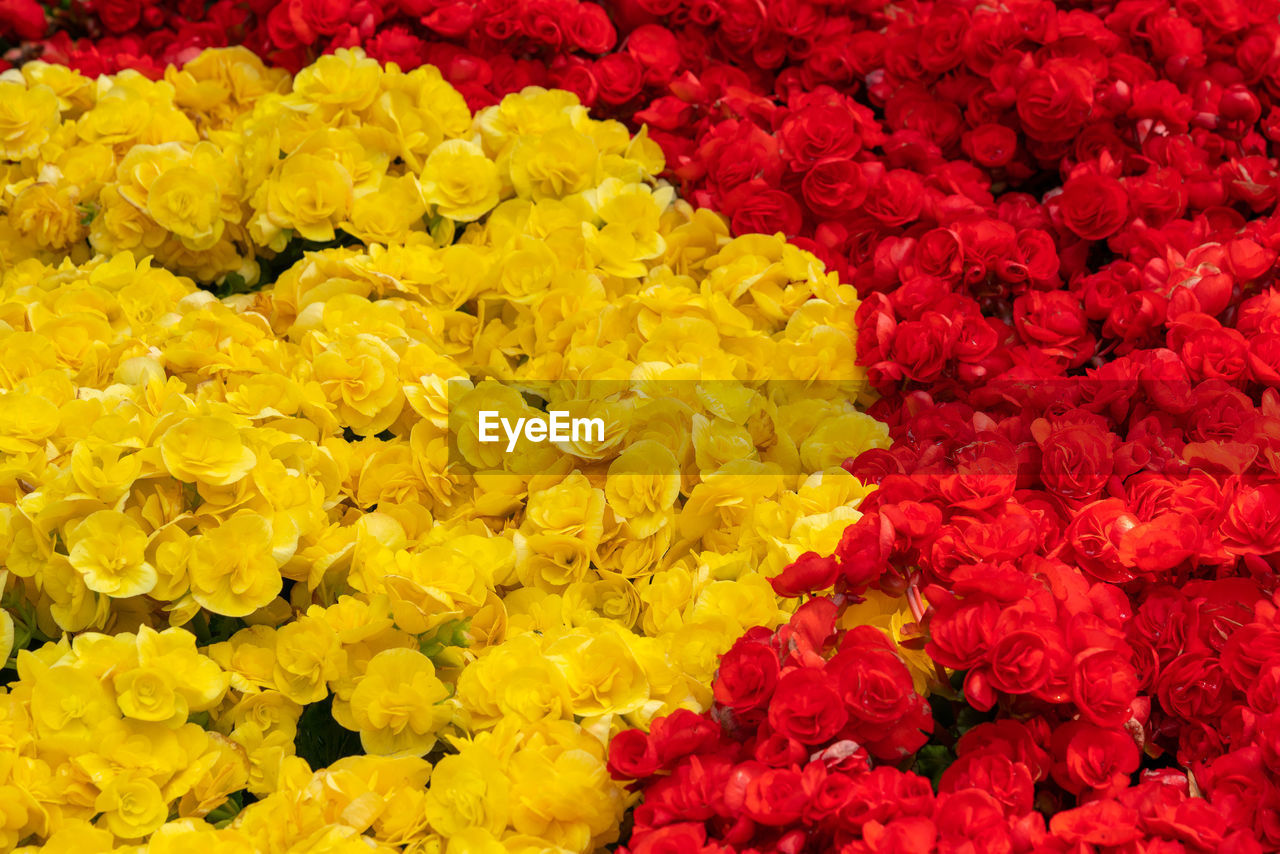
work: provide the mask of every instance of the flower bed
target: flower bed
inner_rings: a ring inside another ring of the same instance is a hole
[[[717,659],[745,629],[787,617],[766,579],[807,549],[832,549],[867,491],[839,463],[888,439],[885,427],[854,407],[854,290],[778,236],[730,237],[723,219],[674,199],[656,145],[616,123],[596,121],[565,91],[527,90],[475,115],[431,67],[404,73],[351,51],[324,58],[291,79],[241,49],[203,53],[169,84],[126,71],[96,84],[61,67],[31,63],[0,85],[11,128],[4,233],[2,480],[6,645],[17,649],[5,698],[4,847],[214,844],[400,848],[511,846],[589,850],[616,839],[627,801],[604,767],[608,736],[677,708],[706,708]],[[451,410],[535,413],[524,393],[551,379],[549,399],[608,423],[603,442],[501,450],[450,424]]]
[[[788,605],[719,634],[712,657],[755,621],[720,665],[703,663],[698,700],[654,710],[613,741],[611,772],[638,794],[629,850],[840,851],[1280,851],[1277,580],[1275,424],[1280,378],[1276,286],[1280,65],[1275,4],[1135,2],[1111,5],[660,2],[607,3],[280,4],[227,27],[233,6],[77,6],[49,15],[56,34],[17,51],[96,71],[133,66],[176,87],[232,87],[212,71],[161,68],[228,38],[294,70],[321,53],[357,44],[406,68],[432,62],[473,108],[493,104],[529,83],[559,86],[662,147],[666,165],[643,161],[693,205],[725,214],[728,228],[702,211],[682,227],[716,229],[715,249],[731,234],[778,233],[856,287],[862,301],[805,288],[856,353],[833,359],[840,379],[867,378],[880,398],[868,411],[889,426],[889,439],[847,460],[862,514],[824,516],[823,536],[753,553],[751,567]],[[218,255],[196,235],[154,236],[157,259],[223,293],[286,276],[266,200],[240,196],[246,238]],[[123,221],[138,205],[118,205],[97,229],[43,179],[25,204],[9,203],[20,256],[44,253],[63,230],[103,252],[146,231]],[[738,322],[718,313],[692,338],[737,355],[722,334]],[[662,608],[697,600],[697,582],[671,576]],[[402,239],[392,222],[364,231],[346,230],[366,242]],[[262,69],[235,84],[274,92],[278,73]],[[547,328],[516,299],[510,329]],[[793,438],[839,434],[801,418]],[[17,34],[35,40],[42,23],[28,13]],[[438,221],[400,224],[442,240]],[[866,718],[877,701],[894,714]],[[849,441],[870,444],[850,421]],[[882,661],[869,675],[851,662]],[[781,248],[765,260],[788,266]]]

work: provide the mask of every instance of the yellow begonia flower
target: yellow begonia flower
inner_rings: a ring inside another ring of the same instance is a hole
[[[113,681],[119,707],[124,715],[137,720],[161,722],[175,721],[179,723],[186,721],[187,711],[185,702],[175,690],[174,679],[167,671],[154,667],[134,669],[118,674]]]
[[[57,829],[52,832],[42,846],[33,846],[16,849],[17,851],[48,852],[52,854],[81,854],[85,852],[111,851],[115,846],[115,837],[110,830],[94,826],[86,819],[69,818],[63,821]]]
[[[316,355],[312,362],[313,374],[344,424],[362,435],[376,434],[391,424],[399,414],[405,400],[397,369],[399,356],[383,339],[369,334],[357,334],[335,340],[332,345]]]
[[[312,65],[302,70],[294,79],[294,91],[305,100],[329,106],[357,110],[366,108],[377,95],[382,71],[378,62],[364,56],[362,52],[339,48],[334,54],[322,57]]]
[[[463,140],[449,140],[434,148],[427,158],[420,178],[422,197],[427,204],[433,206],[438,214],[455,220],[467,222],[478,219],[498,204],[501,188],[497,165],[485,155],[479,145]]]
[[[268,519],[250,511],[239,511],[221,524],[194,540],[188,566],[192,593],[201,606],[215,613],[235,617],[243,617],[264,606],[280,592],[283,583],[277,562],[272,553],[272,526]]]
[[[337,634],[322,618],[305,615],[280,628],[276,634],[274,680],[279,691],[286,697],[299,704],[317,702],[327,695],[326,681],[337,679],[344,667],[345,656]]]
[[[439,732],[452,716],[451,708],[442,702],[449,697],[449,691],[437,677],[430,659],[415,650],[391,649],[379,653],[370,660],[367,670],[351,695],[350,704],[351,719],[360,733],[363,746],[370,752],[385,755],[424,755],[435,744]]]
[[[569,688],[573,712],[577,715],[625,714],[639,708],[648,698],[648,685],[624,634],[615,623],[602,621],[595,632],[589,627],[567,634],[549,645],[545,655],[563,671]]]
[[[352,205],[350,219],[339,224],[341,228],[368,244],[394,244],[408,242],[412,232],[423,232],[422,221],[426,208],[419,186],[412,175],[383,176],[379,190],[356,197]]]
[[[632,534],[640,538],[649,537],[669,522],[671,509],[679,495],[681,482],[680,469],[675,457],[663,444],[652,440],[642,440],[631,445],[610,464],[605,487],[605,496],[609,506],[618,517],[626,521]]]
[[[178,480],[189,483],[195,482],[223,486],[235,483],[245,476],[257,461],[255,453],[245,445],[236,426],[229,421],[215,416],[195,416],[181,421],[166,431],[159,441],[160,457],[169,473]]]
[[[149,189],[147,210],[157,224],[179,236],[193,249],[209,249],[220,239],[223,225],[218,203],[220,187],[213,175],[194,166],[183,165],[170,168],[157,177]]]
[[[0,156],[10,160],[19,160],[33,157],[58,126],[60,119],[60,107],[57,96],[53,89],[45,85],[29,86],[23,83],[5,79],[0,81]]]
[[[62,250],[82,239],[86,233],[81,213],[77,208],[78,194],[68,187],[60,187],[50,183],[40,182],[29,185],[20,191],[9,207],[8,222],[20,235],[28,239],[41,249],[50,250]]]
[[[450,837],[444,854],[507,854],[508,848],[491,832],[481,827],[467,827],[460,830]]]
[[[158,576],[153,566],[145,560],[147,536],[134,519],[120,511],[102,510],[89,515],[72,530],[68,538],[70,563],[83,576],[85,585],[91,590],[115,597],[135,596],[149,592],[155,587]]]
[[[336,226],[350,216],[354,198],[354,187],[351,175],[342,165],[318,155],[302,153],[286,159],[279,168],[277,176],[263,186],[265,193],[259,208],[263,214],[251,224],[262,240],[270,245],[279,245],[278,236],[282,230],[292,230],[307,240],[325,241],[334,239]]]
[[[526,199],[562,198],[589,188],[596,182],[599,166],[599,155],[595,143],[590,137],[568,128],[559,128],[540,135],[521,136],[512,151],[510,164],[511,180],[517,195]]]
[[[604,744],[567,720],[542,723],[523,732],[520,746],[511,759],[511,823],[517,832],[536,836],[570,850],[588,850],[616,839],[617,825],[625,806],[622,791],[608,782],[609,777],[604,760]],[[555,786],[539,784],[540,780],[556,780]]]
[[[466,746],[457,754],[443,757],[434,767],[430,786],[423,806],[425,815],[434,830],[451,838],[469,827],[479,827],[494,833],[501,833],[508,825],[509,782],[496,756],[480,746]]]
[[[110,780],[94,802],[94,809],[102,815],[102,820],[107,828],[119,838],[132,840],[142,838],[156,830],[166,821],[168,808],[159,786],[152,780],[146,777],[131,777],[121,774]]]

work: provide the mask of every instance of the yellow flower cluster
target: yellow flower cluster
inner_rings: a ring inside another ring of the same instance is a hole
[[[475,115],[431,67],[405,73],[345,50],[290,78],[240,49],[209,51],[155,83],[129,72],[91,82],[65,69],[33,62],[0,81],[0,467],[0,654],[18,673],[0,700],[0,851],[43,844],[45,850],[249,851],[590,852],[616,839],[627,799],[604,770],[606,739],[678,707],[705,709],[718,656],[750,625],[776,626],[787,616],[766,580],[807,549],[829,554],[868,489],[838,463],[888,439],[885,427],[855,408],[854,290],[779,236],[729,237],[723,219],[674,199],[656,146],[617,123],[592,120],[571,94],[531,88]],[[459,412],[533,410],[521,390],[551,379],[556,404],[608,422],[605,440],[508,453],[451,424]],[[317,763],[308,735],[324,726],[357,742]],[[192,281],[266,285],[219,299]]]

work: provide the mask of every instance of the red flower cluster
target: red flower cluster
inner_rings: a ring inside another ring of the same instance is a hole
[[[0,37],[14,36],[20,39],[32,40],[41,38],[45,33],[47,24],[44,10],[36,0],[0,0]]]
[[[577,0],[353,0],[221,0],[206,5],[202,0],[71,0],[66,9],[43,9],[32,0],[0,0],[0,36],[38,41],[52,22],[53,35],[28,48],[41,58],[97,75],[131,67],[158,78],[167,64],[181,64],[209,46],[245,45],[276,65],[296,71],[322,53],[359,45],[373,57],[411,69],[426,63],[435,64],[476,105],[493,103],[503,95],[532,84],[573,83],[574,90],[588,89],[616,105],[638,93],[645,70],[641,63],[655,58],[642,32],[621,53],[611,53],[619,41],[615,24],[599,4]]]
[[[1030,5],[968,17],[968,30],[937,8],[908,27],[922,42],[911,63],[892,59],[893,25],[882,76],[868,75],[871,99],[883,98],[882,174],[855,213],[813,226],[814,240],[849,265],[866,297],[859,311],[859,358],[884,396],[875,413],[892,424],[895,445],[849,462],[850,471],[880,485],[832,557],[805,556],[774,582],[784,595],[828,589],[853,597],[870,587],[923,595],[922,622],[933,661],[963,674],[963,700],[1004,720],[1041,720],[1054,763],[1041,794],[1116,822],[1136,809],[1132,775],[1172,759],[1189,772],[1207,807],[1230,819],[1185,849],[1222,850],[1221,827],[1246,831],[1251,846],[1280,851],[1280,773],[1272,669],[1280,665],[1275,602],[1280,579],[1280,352],[1272,336],[1280,327],[1278,165],[1267,146],[1277,138],[1280,83],[1274,7],[1264,24],[1241,7],[1125,2],[1106,15]],[[945,69],[931,69],[929,32],[960,38]],[[1005,33],[1000,54],[966,53],[977,20],[982,34]],[[1135,841],[1124,834],[1083,840],[1108,849]],[[779,131],[779,157],[796,156]]]
[[[867,822],[885,822],[908,803],[912,814],[932,815],[934,794],[927,779],[898,771],[892,766],[922,747],[934,725],[929,706],[914,690],[911,677],[891,641],[873,627],[836,632],[836,605],[828,599],[814,599],[797,610],[788,624],[775,631],[752,629],[724,656],[714,685],[715,706],[706,716],[683,711],[655,721],[650,733],[627,730],[612,740],[609,768],[617,779],[640,781],[645,800],[634,813],[633,851],[772,850],[795,852],[821,844],[824,851],[857,838]],[[709,842],[734,848],[707,847]]]
[[[1130,736],[1080,719],[1050,732],[1045,719],[987,721],[968,728],[953,746],[954,760],[935,781],[898,767],[924,744],[935,722],[891,644],[876,628],[836,631],[837,605],[829,598],[810,599],[779,631],[751,630],[723,657],[715,685],[715,705],[706,715],[683,711],[655,721],[649,733],[627,730],[612,740],[610,773],[644,793],[625,852],[632,854],[752,854],[821,851],[842,854],[913,854],[979,852],[1062,854],[1095,850],[1261,852],[1243,818],[1263,767],[1257,756],[1232,763],[1221,770],[1234,797],[1221,804],[1191,797],[1187,777],[1171,770],[1146,772],[1137,786],[1128,785],[1139,764],[1139,751]],[[1058,811],[1049,822],[1034,809],[1039,783],[1042,798],[1087,793],[1080,807]]]

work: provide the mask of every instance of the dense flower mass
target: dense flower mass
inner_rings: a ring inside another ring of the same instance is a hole
[[[1194,798],[1187,776],[1171,769],[1144,772],[1136,786],[1129,784],[1140,754],[1132,738],[1079,719],[1057,730],[1048,744],[1044,718],[988,720],[962,725],[963,733],[948,747],[949,761],[938,762],[940,744],[924,746],[936,729],[935,710],[915,690],[899,649],[875,626],[854,624],[829,597],[807,601],[779,630],[750,630],[723,656],[714,686],[715,705],[701,717],[685,709],[653,721],[650,731],[628,730],[612,740],[609,771],[644,793],[627,850],[638,852],[695,851],[837,851],[848,854],[984,851],[1019,852],[1129,851],[1140,843],[1156,850],[1263,851],[1231,805]],[[1078,808],[1057,811],[1049,820],[1036,808],[1037,785],[1051,780],[1072,794],[1090,793]],[[903,759],[919,752],[916,770],[930,770],[930,776],[902,769]],[[1258,773],[1257,764],[1232,764],[1230,774]]]
[[[0,1],[0,31],[17,45],[1,82],[3,321],[20,336],[2,352],[8,400],[9,609],[0,645],[88,631],[44,657],[96,673],[85,636],[146,639],[187,625],[230,686],[202,713],[189,685],[111,684],[122,719],[172,711],[247,748],[247,776],[185,790],[157,767],[150,780],[175,798],[151,845],[197,832],[291,841],[313,833],[459,851],[590,849],[620,836],[624,852],[1109,854],[1280,851],[1280,457],[1280,224],[1280,3],[1138,0],[1104,3],[840,0],[293,0],[277,3],[74,0],[58,8]],[[527,413],[523,393],[549,377],[570,379],[550,400],[609,418],[612,451],[490,453],[468,435],[450,455],[449,401]],[[123,802],[161,811],[142,789],[104,789],[100,766],[65,766],[22,753],[94,794],[58,840],[118,831]],[[405,754],[395,772],[369,756],[307,766],[309,715],[321,710],[372,755]],[[227,712],[258,692],[284,695],[295,727],[255,736]],[[221,831],[191,820],[222,785],[263,797]],[[79,284],[123,295],[122,278],[150,281],[143,320]],[[661,391],[674,405],[591,408],[583,380],[641,401]],[[16,841],[37,840],[61,814],[32,794]],[[268,829],[270,810],[294,814],[295,826]],[[18,685],[40,680],[28,651]]]
[[[770,225],[811,236],[831,264],[846,264],[865,299],[859,309],[859,360],[884,396],[873,411],[891,423],[895,446],[850,461],[849,470],[879,486],[831,558],[807,555],[773,581],[780,594],[833,591],[842,603],[872,591],[907,592],[933,663],[951,672],[963,714],[916,764],[950,763],[936,790],[971,768],[964,746],[974,714],[1033,728],[1048,754],[1041,763],[1010,747],[998,750],[1022,792],[993,824],[1012,851],[1178,845],[1170,850],[1277,850],[1276,709],[1271,697],[1279,549],[1269,502],[1278,482],[1271,437],[1277,402],[1269,341],[1279,237],[1273,216],[1277,195],[1275,11],[1123,3],[1106,14],[1051,9],[1046,3],[997,12],[936,7],[916,18],[902,15],[878,34],[883,67],[867,74],[865,96],[800,82],[778,100],[716,125],[680,172],[742,228]],[[909,828],[851,830],[841,843],[850,850],[951,850],[940,805]],[[824,828],[803,815],[787,825],[803,836],[774,846],[825,844]],[[1149,813],[1154,799],[1180,815],[1173,835]],[[1024,822],[1031,795],[1052,817],[1046,827]],[[985,767],[975,787],[989,794],[1009,786]]]
[[[749,627],[779,625],[789,609],[766,580],[803,552],[832,550],[868,491],[839,463],[888,440],[886,427],[856,408],[855,290],[780,236],[730,236],[724,219],[675,199],[656,145],[616,123],[593,120],[570,92],[529,89],[475,115],[432,67],[406,73],[349,50],[324,58],[292,77],[237,49],[207,52],[157,82],[130,71],[95,80],[40,62],[3,74],[7,181],[0,216],[0,383],[0,527],[5,588],[4,658],[16,649],[3,709],[0,848],[237,845],[282,852],[309,838],[326,850],[592,850],[617,838],[627,798],[605,769],[607,738],[668,711],[706,709],[718,657]],[[568,384],[567,401],[609,414],[608,441],[535,456],[494,454],[450,430],[452,408],[531,408],[518,390],[549,379]]]

